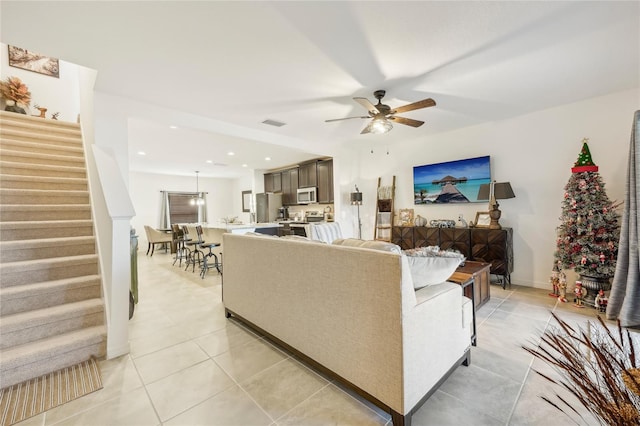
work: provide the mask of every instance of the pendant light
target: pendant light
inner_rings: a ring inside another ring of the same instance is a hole
[[[199,205],[204,205],[204,200],[201,195],[199,191],[199,171],[195,171],[196,175],[196,196],[191,199],[190,202],[191,205],[196,205],[201,206]]]

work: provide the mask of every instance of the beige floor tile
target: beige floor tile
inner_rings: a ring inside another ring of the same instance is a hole
[[[171,326],[166,328],[160,328],[154,332],[148,333],[143,337],[130,339],[130,354],[132,358],[136,358],[189,340],[192,338],[179,326]]]
[[[436,391],[422,407],[413,415],[412,422],[412,426],[460,426],[464,425],[483,426],[504,426],[505,422],[472,408],[467,404],[460,400],[452,396],[441,391]]]
[[[297,406],[280,419],[277,419],[277,424],[281,426],[298,426],[302,425],[309,426],[340,425],[348,426],[353,425],[365,426],[370,425],[385,425],[387,420],[379,416],[359,401],[339,389],[335,385],[330,384]]]
[[[241,382],[285,359],[286,355],[275,349],[269,344],[261,340],[242,345],[232,347],[227,351],[213,358],[223,369],[228,374],[237,382]]]
[[[278,419],[297,405],[330,383],[297,362],[289,358],[284,360],[244,381],[240,385],[272,418]]]
[[[148,393],[161,420],[165,421],[189,409],[211,397],[236,385],[211,359],[207,360],[157,381],[147,386]]]
[[[241,389],[237,385],[212,397],[181,414],[163,423],[164,426],[266,426],[273,424],[273,420]]]
[[[210,357],[214,357],[227,351],[232,347],[246,344],[259,339],[259,337],[246,329],[228,321],[226,327],[222,329],[195,339],[195,341]]]
[[[459,367],[438,390],[444,392],[462,401],[467,407],[505,422],[508,420],[512,408],[518,396],[522,384],[474,365],[472,360],[472,364],[468,367]]]
[[[158,426],[160,422],[147,395],[145,389],[141,388],[120,395],[101,404],[93,407],[85,411],[80,412],[55,424],[58,426],[111,426],[115,425],[122,426]],[[46,418],[46,425],[51,425],[48,418]]]
[[[203,361],[208,358],[207,354],[196,344],[191,341],[181,343],[135,359],[134,361],[142,379],[144,384],[148,384]]]

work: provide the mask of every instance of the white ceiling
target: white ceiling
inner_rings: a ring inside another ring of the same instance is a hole
[[[383,1],[297,1],[280,2],[256,1],[141,1],[45,2],[1,1],[0,6],[1,42],[15,45],[98,70],[97,91],[173,108],[212,120],[206,129],[167,131],[171,123],[131,120],[130,137],[132,170],[167,170],[188,175],[198,168],[204,176],[234,176],[245,162],[251,168],[269,168],[290,164],[315,155],[332,153],[340,144],[364,145],[382,142],[387,146],[403,141],[640,86],[640,3],[605,1],[533,2],[497,1]],[[326,119],[363,115],[366,111],[351,98],[365,96],[375,103],[372,92],[377,89],[388,90],[384,102],[393,107],[432,97],[438,106],[401,114],[427,123],[419,129],[398,124],[386,135],[359,135],[367,120],[349,120],[325,124]],[[218,157],[200,156],[137,156],[137,150],[157,149],[173,139],[197,152],[218,153]],[[261,124],[266,118],[283,122],[287,125],[278,128]],[[267,154],[274,158],[269,164],[262,160]],[[237,152],[233,158],[225,155],[230,149]]]

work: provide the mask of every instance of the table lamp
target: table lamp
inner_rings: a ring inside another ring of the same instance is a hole
[[[362,194],[359,190],[356,184],[355,187],[356,192],[354,192],[350,193],[351,206],[352,205],[357,205],[357,209],[358,221],[359,231],[358,238],[362,240],[361,233],[361,227],[362,227],[359,210],[360,205],[362,205]]]
[[[492,183],[480,185],[477,197],[478,200],[489,200],[489,213],[491,220],[489,227],[491,229],[501,229],[501,225],[499,223],[499,219],[501,216],[501,212],[499,209],[498,199],[505,199],[514,198],[515,195],[509,182],[496,183],[495,181],[490,182]]]

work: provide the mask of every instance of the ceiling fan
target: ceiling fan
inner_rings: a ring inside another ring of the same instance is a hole
[[[393,127],[392,122],[394,122],[414,127],[418,127],[425,123],[422,121],[396,116],[396,114],[428,107],[435,106],[436,102],[430,98],[425,99],[393,109],[391,109],[388,105],[382,104],[381,100],[386,94],[386,90],[376,90],[373,95],[379,102],[374,106],[368,99],[360,97],[354,97],[353,99],[367,109],[369,116],[359,116],[325,120],[325,122],[331,122],[357,118],[372,118],[373,120],[362,130],[361,134],[370,133],[388,133]]]

